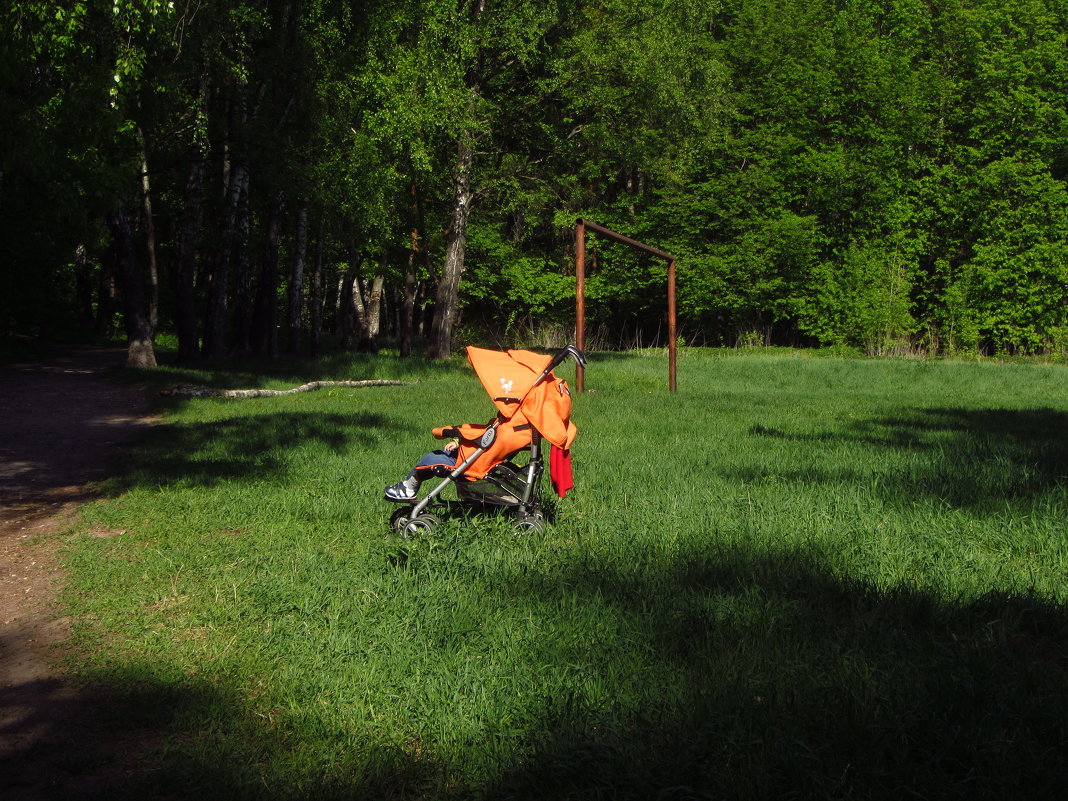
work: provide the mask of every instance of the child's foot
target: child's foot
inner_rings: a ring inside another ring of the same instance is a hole
[[[419,490],[420,484],[419,480],[412,476],[401,482],[385,488],[384,495],[387,500],[396,501],[406,501],[414,499],[417,495]]]

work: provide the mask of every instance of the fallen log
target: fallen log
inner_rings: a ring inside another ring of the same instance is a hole
[[[411,382],[391,380],[345,380],[341,381],[314,381],[286,390],[254,389],[232,390],[181,384],[169,390],[160,391],[161,396],[206,397],[248,398],[279,396],[311,391],[329,387],[358,388],[386,386],[408,386]]]

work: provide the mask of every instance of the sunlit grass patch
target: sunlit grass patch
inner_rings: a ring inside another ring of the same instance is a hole
[[[493,408],[463,364],[406,366],[388,357],[367,361],[345,377],[414,377],[413,385],[250,400],[204,399],[173,404],[166,424],[144,441],[113,485],[115,497],[88,509],[88,524],[127,532],[114,538],[78,537],[71,546],[71,601],[86,659],[76,668],[88,679],[138,697],[168,744],[159,766],[133,789],[149,793],[172,781],[211,797],[520,798],[781,797],[1005,797],[1022,789],[1047,798],[1066,776],[1058,755],[1068,717],[1065,513],[1068,509],[1068,409],[1064,367],[810,358],[779,352],[689,351],[680,360],[679,394],[666,393],[666,362],[652,355],[596,354],[585,376],[589,393],[575,397],[577,489],[559,504],[556,523],[542,534],[516,538],[505,520],[480,516],[450,519],[432,535],[404,540],[388,533],[389,506],[380,496],[432,442],[430,426],[489,418]]]

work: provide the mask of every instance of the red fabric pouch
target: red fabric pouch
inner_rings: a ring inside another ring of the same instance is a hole
[[[573,488],[573,480],[570,450],[565,450],[552,446],[550,456],[550,476],[551,482],[559,497],[564,498],[567,492]]]

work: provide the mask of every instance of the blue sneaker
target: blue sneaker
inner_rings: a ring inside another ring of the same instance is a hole
[[[386,500],[401,502],[413,500],[418,494],[421,482],[415,476],[410,476],[403,481],[385,488],[384,492],[384,496]]]

